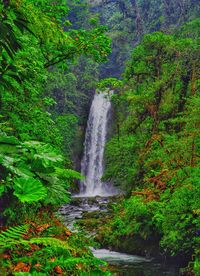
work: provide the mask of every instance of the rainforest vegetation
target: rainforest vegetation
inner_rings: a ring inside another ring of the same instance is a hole
[[[0,183],[0,275],[113,275],[106,263],[94,257],[89,247],[96,242],[119,251],[155,257],[162,256],[180,263],[182,275],[200,275],[200,95],[199,91],[200,23],[200,8],[197,0],[181,0],[169,1],[161,0],[107,1],[47,0],[0,0]],[[84,136],[90,105],[96,88],[100,90],[112,89],[114,92],[111,98],[112,106],[112,121],[105,150],[105,170],[102,180],[119,188],[121,195],[111,207],[112,211],[106,222],[95,225],[96,239],[89,239],[84,231],[71,232],[58,216],[59,207],[71,201],[71,193],[78,192],[78,183],[83,177],[80,173],[80,166],[83,149]]]

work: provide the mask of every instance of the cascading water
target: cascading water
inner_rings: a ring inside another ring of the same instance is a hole
[[[80,183],[80,194],[74,196],[70,203],[62,206],[59,213],[63,215],[63,221],[71,231],[78,231],[76,226],[77,222],[81,228],[81,226],[88,228],[90,235],[94,236],[98,228],[112,213],[112,209],[111,205],[117,200],[117,195],[120,191],[116,190],[109,184],[103,183],[101,180],[104,170],[103,158],[104,156],[104,151],[107,135],[109,116],[111,105],[109,97],[102,93],[100,94],[95,94],[91,107],[85,137],[84,150],[84,154],[81,165],[81,173],[85,176],[85,180]],[[133,255],[130,255],[105,249],[92,249],[93,254],[98,258],[106,261],[116,269],[117,275],[168,275],[175,276],[179,275],[176,267],[171,267],[167,264],[159,263],[153,260]],[[91,221],[96,223],[96,225],[92,227],[93,223],[90,223]]]
[[[91,107],[86,131],[84,147],[84,154],[81,165],[81,173],[85,176],[85,180],[80,183],[80,194],[74,196],[70,204],[63,205],[59,212],[63,215],[63,221],[71,231],[77,231],[76,224],[88,228],[90,235],[94,236],[99,226],[102,226],[102,222],[106,221],[106,217],[110,217],[112,213],[112,208],[111,206],[117,199],[118,190],[114,190],[112,186],[102,182],[101,180],[104,170],[103,158],[104,156],[104,151],[107,135],[109,116],[111,105],[109,97],[102,93],[100,94],[95,94]],[[173,266],[171,267],[167,264],[158,263],[152,259],[116,252],[105,249],[97,249],[91,248],[94,255],[95,256],[100,259],[106,261],[116,269],[117,275],[165,275],[178,276],[177,268]],[[89,222],[96,222],[95,226]]]
[[[110,190],[106,184],[101,181],[104,169],[103,160],[104,156],[104,152],[107,135],[108,122],[109,114],[111,107],[109,96],[103,93],[95,94],[91,107],[88,121],[87,126],[84,147],[84,155],[81,164],[81,172],[84,177],[85,175],[85,180],[80,183],[80,195],[85,196],[105,196],[110,194]]]

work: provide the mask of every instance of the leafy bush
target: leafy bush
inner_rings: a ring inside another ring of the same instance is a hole
[[[165,205],[162,212],[163,216],[162,231],[163,236],[161,240],[161,246],[169,250],[172,255],[181,254],[186,255],[190,255],[198,248],[200,240],[199,234],[200,224],[200,204],[199,200],[200,194],[200,177],[197,183],[195,178],[191,178],[188,182],[189,184],[182,187],[176,189],[169,201]]]
[[[199,19],[184,25],[183,31],[173,35],[169,35],[162,32],[157,32],[145,35],[139,45],[133,49],[132,55],[126,66],[125,73],[121,84],[113,97],[115,124],[113,130],[113,136],[108,142],[106,148],[106,167],[103,179],[108,179],[125,191],[129,191],[130,198],[123,201],[120,207],[116,209],[113,221],[109,223],[110,230],[107,240],[111,242],[124,237],[146,241],[152,238],[159,244],[164,255],[179,256],[183,257],[189,261],[199,248],[199,236],[200,224],[199,215],[200,205],[199,201],[200,195],[200,137],[199,133],[200,119],[200,109],[199,76],[195,75],[198,70],[194,64],[199,64],[199,33],[198,29]],[[198,255],[195,262],[198,267]]]
[[[135,138],[131,135],[127,135],[119,138],[115,137],[110,140],[107,144],[105,153],[106,163],[106,170],[102,180],[112,181],[116,186],[118,186],[128,192],[134,185],[134,181],[136,174],[137,170],[137,166],[136,161],[134,156],[136,149],[137,142]]]
[[[21,142],[14,137],[6,136],[2,134],[0,138],[0,147],[1,151],[0,158],[0,163],[2,167],[0,186],[0,189],[2,200],[8,196],[13,203],[18,199],[19,203],[35,204],[36,209],[41,205],[36,202],[42,202],[46,205],[51,205],[58,206],[69,201],[69,194],[68,189],[72,180],[77,178],[81,178],[79,173],[72,170],[63,168],[63,157],[50,145],[35,141]],[[8,214],[8,210],[5,210],[5,215]],[[27,206],[23,204],[24,208]]]

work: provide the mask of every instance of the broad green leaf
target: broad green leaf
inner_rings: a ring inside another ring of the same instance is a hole
[[[0,186],[0,198],[4,192],[5,188],[4,186]]]
[[[14,166],[13,168],[13,172],[17,175],[21,177],[27,178],[34,177],[34,173],[31,172],[28,167],[24,164],[20,165],[20,166],[15,168]]]
[[[0,136],[0,144],[3,144],[1,143],[6,144],[19,145],[20,143],[18,139],[16,137],[12,136]]]
[[[0,143],[0,153],[9,154],[11,154],[19,152],[20,148],[19,150],[19,147],[13,144]]]
[[[84,178],[80,173],[74,170],[70,169],[65,169],[56,167],[56,174],[61,177],[63,178],[70,179],[74,179],[83,180]]]
[[[14,181],[14,195],[18,197],[21,202],[26,202],[30,203],[36,201],[38,201],[45,198],[47,194],[46,188],[43,185],[40,181],[33,178],[29,178],[21,177],[20,178],[16,178]]]
[[[70,199],[70,193],[67,191],[68,185],[64,182],[57,180],[59,181],[56,181],[47,187],[48,193],[47,191],[47,196],[45,200],[45,203],[48,204],[59,205],[69,203]]]
[[[33,159],[35,159],[37,161],[41,161],[43,166],[46,167],[52,166],[50,165],[53,163],[62,162],[63,160],[62,156],[56,152],[54,148],[51,146],[47,144],[41,143],[36,141],[33,141],[29,142],[25,142],[23,145],[28,148],[29,148],[35,151],[35,154],[33,154]]]

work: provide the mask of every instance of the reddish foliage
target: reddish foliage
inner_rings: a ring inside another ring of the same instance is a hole
[[[21,255],[22,253],[23,252],[16,250],[18,251],[15,251],[16,254]]]
[[[55,225],[58,226],[62,226],[62,223],[58,220],[54,220]]]
[[[67,237],[69,237],[73,234],[68,230],[66,230],[65,233]]]
[[[149,148],[147,147],[151,146],[151,144],[155,141],[157,141],[161,146],[162,148],[163,146],[162,137],[161,136],[157,134],[153,134],[151,138],[149,138],[151,139],[147,141],[145,145],[145,148]]]
[[[139,192],[134,192],[133,195],[137,195],[144,196],[146,201],[158,200],[159,198],[159,196],[158,191],[153,190],[146,188],[142,190]]]
[[[54,269],[55,272],[59,274],[63,274],[63,272],[60,266],[56,266]]]
[[[24,233],[23,238],[28,240],[30,238],[26,233],[25,235]]]
[[[34,244],[30,244],[31,249],[34,250],[39,250],[40,248],[40,247]]]
[[[1,256],[0,254],[0,259],[10,259],[11,258],[10,255],[6,254],[2,254]]]
[[[17,272],[30,272],[30,268],[31,268],[30,264],[22,263],[24,262],[20,262],[14,267],[14,271]]]
[[[37,227],[36,230],[38,232],[42,232],[50,227],[50,225],[48,224],[44,224],[42,225]]]
[[[34,266],[36,267],[40,267],[43,266],[39,263],[38,263]]]
[[[76,263],[76,267],[78,270],[82,270],[83,266],[83,264],[81,263],[77,264]]]
[[[154,177],[148,179],[148,182],[153,183],[155,188],[162,191],[166,189],[167,187],[167,183],[165,182],[163,182],[163,176],[168,172],[165,170],[161,171],[160,173]]]
[[[38,233],[42,232],[50,227],[50,224],[37,225],[36,223],[32,223],[30,224],[34,227],[31,229],[30,227],[29,232],[33,233],[37,232]]]

